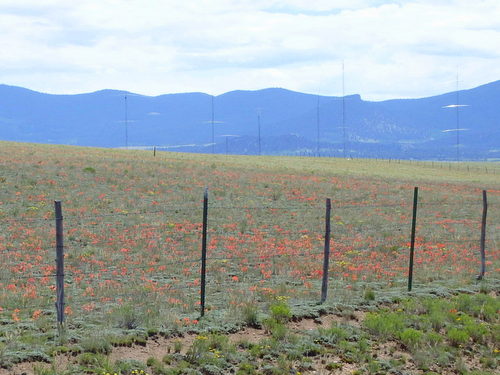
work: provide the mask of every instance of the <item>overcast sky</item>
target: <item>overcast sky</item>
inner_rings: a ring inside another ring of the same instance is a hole
[[[328,95],[342,95],[342,60],[345,67],[345,94],[359,93],[364,99],[375,100],[406,97],[423,97],[455,90],[457,70],[461,89],[469,88],[500,79],[500,0],[494,0],[157,0],[0,0],[0,83],[19,86],[50,93],[83,93],[107,88],[125,90],[148,95],[197,91],[216,94],[238,89],[259,89],[269,87],[281,87],[293,90]]]

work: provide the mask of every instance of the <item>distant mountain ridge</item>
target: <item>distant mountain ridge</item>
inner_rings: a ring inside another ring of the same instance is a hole
[[[247,154],[273,154],[399,158],[454,160],[458,157],[462,160],[500,160],[500,80],[476,88],[419,99],[396,99],[377,102],[365,101],[358,95],[342,97],[312,95],[279,88],[270,88],[254,91],[232,91],[215,97],[202,93],[167,94],[153,97],[114,90],[103,90],[91,93],[71,95],[58,95],[46,94],[15,86],[0,85],[0,140],[106,147],[132,147],[136,148],[156,146],[173,151]],[[458,103],[460,107],[448,107]],[[212,123],[212,101],[214,110]],[[457,125],[460,130],[457,138]]]

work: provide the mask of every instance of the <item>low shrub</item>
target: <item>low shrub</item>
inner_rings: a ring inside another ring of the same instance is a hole
[[[247,326],[255,328],[260,328],[260,324],[258,316],[258,306],[252,303],[247,303],[242,307],[243,320]]]
[[[408,328],[403,330],[400,334],[400,339],[405,346],[410,349],[413,349],[419,346],[420,346],[423,336],[424,338],[424,333],[418,330],[412,328]]]
[[[394,338],[398,337],[398,333],[403,330],[405,326],[404,321],[403,315],[400,313],[383,312],[379,313],[369,313],[367,314],[363,323],[366,328],[372,333],[377,335],[383,338]]]
[[[276,297],[276,302],[270,305],[269,310],[270,310],[271,318],[281,323],[287,323],[292,316],[291,310],[287,302],[287,298],[282,296]]]
[[[458,347],[468,342],[470,338],[469,334],[465,331],[461,329],[455,328],[451,328],[447,333],[447,337],[449,341],[452,346]]]

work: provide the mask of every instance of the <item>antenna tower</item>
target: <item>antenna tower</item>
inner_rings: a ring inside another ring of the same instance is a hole
[[[127,150],[128,148],[128,109],[127,96],[126,94],[124,98],[125,110],[125,146]]]
[[[317,99],[317,111],[316,115],[317,135],[317,148],[316,153],[319,158],[320,154],[320,97],[318,94]]]
[[[460,139],[459,135],[460,131],[459,124],[459,106],[460,108],[459,101],[459,76],[458,69],[457,67],[456,82],[456,161],[459,162],[460,160],[460,155],[459,151]]]
[[[261,154],[261,121],[260,110],[258,113],[258,151],[259,157]]]
[[[343,156],[345,159],[346,155],[346,134],[345,113],[345,74],[344,59],[342,62],[342,119],[343,139]]]
[[[215,147],[214,128],[214,96],[212,96],[211,105],[211,136],[212,150],[212,154],[216,153],[215,152]]]

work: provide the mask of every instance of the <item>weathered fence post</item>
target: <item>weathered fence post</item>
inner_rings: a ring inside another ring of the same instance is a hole
[[[153,151],[153,156],[156,157],[156,146],[154,146]]]
[[[414,188],[413,210],[412,223],[411,232],[410,255],[409,263],[408,284],[408,291],[412,290],[413,273],[414,253],[415,238],[416,224],[417,211],[418,199],[418,187]]]
[[[201,286],[201,310],[200,314],[203,318],[205,311],[205,300],[206,278],[206,264],[207,242],[207,230],[208,208],[208,188],[205,188],[204,194],[203,207],[203,216],[202,239],[202,246],[201,269],[201,278],[200,282]]]
[[[63,219],[61,203],[60,201],[55,201],[55,211],[56,233],[56,301],[55,305],[56,307],[58,327],[62,327],[64,320],[64,304],[65,306],[64,297],[64,253],[63,230]]]
[[[477,277],[478,281],[479,280],[483,279],[486,269],[486,261],[485,248],[486,230],[487,208],[488,210],[487,197],[487,191],[483,190],[482,194],[483,200],[483,209],[481,227],[480,247],[481,261],[481,266],[480,273]]]
[[[330,228],[331,206],[331,202],[330,198],[327,198],[326,201],[325,227],[324,257],[323,262],[323,273],[321,293],[321,303],[324,303],[327,297],[328,284],[329,272],[329,266],[330,244]]]

